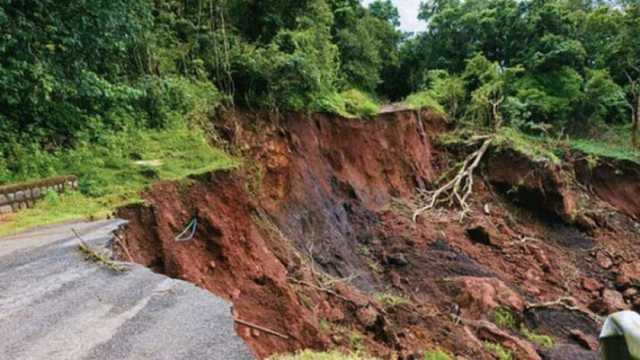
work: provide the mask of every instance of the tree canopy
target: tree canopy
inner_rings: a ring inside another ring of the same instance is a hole
[[[423,0],[418,16],[428,24],[419,34],[403,34],[399,29],[399,12],[390,0],[376,0],[366,7],[357,0],[72,0],[64,2],[49,0],[0,0],[0,151],[8,164],[21,146],[55,149],[98,138],[101,133],[135,127],[159,128],[185,117],[194,107],[223,104],[257,108],[326,111],[345,101],[340,95],[357,90],[379,101],[396,101],[418,91],[430,95],[452,118],[490,124],[499,121],[522,129],[551,128],[555,131],[588,134],[604,124],[631,123],[636,130],[640,119],[640,7],[639,1],[541,0]]]

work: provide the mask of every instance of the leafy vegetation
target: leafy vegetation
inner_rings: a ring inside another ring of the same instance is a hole
[[[504,347],[500,344],[487,341],[483,343],[485,349],[489,352],[493,354],[498,360],[513,360],[514,358],[513,353],[509,350]]]
[[[375,300],[386,306],[396,306],[410,303],[409,300],[399,295],[393,293],[387,292],[380,292],[373,295]]]
[[[554,340],[550,336],[537,334],[523,325],[522,324],[520,331],[523,336],[529,341],[539,346],[547,348],[552,348],[554,345]]]
[[[494,323],[500,327],[504,328],[513,329],[517,329],[517,320],[514,315],[509,309],[503,308],[498,308],[493,311],[492,316]]]
[[[0,136],[0,184],[68,173],[81,176],[81,193],[61,196],[56,206],[77,201],[85,211],[70,206],[54,215],[58,219],[102,211],[158,179],[174,178],[206,169],[229,166],[231,161],[218,150],[201,148],[205,141],[197,128],[208,123],[212,109],[222,106],[247,106],[251,108],[333,112],[349,118],[373,116],[379,111],[378,101],[403,101],[411,108],[429,107],[444,114],[460,127],[483,133],[497,133],[497,145],[514,147],[530,155],[557,161],[562,154],[549,148],[578,149],[592,156],[604,156],[639,161],[637,149],[640,113],[640,5],[637,1],[509,0],[434,0],[422,2],[419,17],[428,23],[423,32],[409,35],[398,30],[399,12],[390,0],[375,0],[367,7],[357,0],[200,0],[28,1],[0,0]],[[150,149],[138,151],[143,159],[159,160],[163,165],[133,164],[137,155],[131,144],[140,144]],[[36,217],[55,202],[49,200],[28,213]],[[193,145],[188,141],[197,141],[196,152],[187,156],[180,150]]]
[[[348,354],[335,350],[327,352],[317,352],[310,350],[306,350],[292,355],[277,355],[270,358],[270,360],[374,360],[376,359],[359,353],[350,353]]]
[[[429,351],[424,354],[424,360],[452,360],[452,358],[446,353],[440,350],[436,350],[432,351]]]
[[[73,149],[57,151],[53,153],[36,152],[24,155],[21,159],[19,170],[11,180],[22,180],[36,174],[47,176],[73,173],[78,174],[79,184],[79,191],[60,195],[49,194],[31,209],[11,215],[0,226],[0,234],[18,231],[30,227],[78,218],[103,216],[116,206],[140,200],[139,191],[159,180],[176,180],[191,174],[234,167],[240,163],[219,150],[209,145],[203,132],[197,128],[191,129],[181,124],[162,130],[135,130],[104,136],[98,144],[81,143]]]

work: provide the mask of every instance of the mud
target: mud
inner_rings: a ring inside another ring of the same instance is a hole
[[[234,302],[235,317],[266,327],[288,336],[288,340],[239,325],[236,330],[259,358],[305,348],[324,349],[335,347],[351,350],[362,349],[382,358],[420,358],[425,349],[442,348],[465,359],[492,359],[483,346],[475,321],[492,320],[495,307],[513,303],[515,316],[533,330],[553,337],[558,345],[553,349],[537,349],[544,359],[588,358],[596,353],[583,348],[567,334],[575,328],[593,336],[599,325],[577,313],[542,306],[529,311],[523,304],[536,304],[570,296],[582,310],[601,297],[602,289],[628,290],[632,284],[619,278],[624,264],[638,259],[637,236],[633,202],[620,203],[603,192],[591,192],[565,175],[573,163],[559,167],[493,148],[476,180],[472,216],[460,223],[457,209],[444,207],[427,213],[414,224],[410,214],[417,205],[416,189],[432,189],[450,161],[457,156],[436,145],[436,136],[449,129],[444,119],[428,112],[401,111],[388,113],[371,120],[355,120],[320,114],[230,112],[218,115],[213,124],[224,146],[245,161],[237,170],[195,176],[184,181],[159,183],[144,194],[145,204],[121,208],[117,215],[131,221],[123,237],[135,261],[173,277],[184,279]],[[179,243],[174,239],[194,217],[199,221],[193,240]],[[484,291],[482,296],[465,296],[460,280]],[[640,304],[638,296],[627,290],[625,302]],[[522,345],[526,340],[516,332],[508,343]],[[583,288],[586,278],[602,286],[596,290]]]

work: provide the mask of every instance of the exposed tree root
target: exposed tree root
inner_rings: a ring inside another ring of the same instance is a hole
[[[434,191],[426,192],[425,196],[427,204],[414,212],[412,216],[414,223],[418,216],[429,210],[433,209],[439,202],[448,201],[450,204],[457,203],[461,209],[460,218],[461,222],[471,210],[467,200],[472,193],[474,182],[473,174],[487,151],[494,137],[487,137],[484,141],[481,147],[466,158],[463,163],[461,168],[455,177],[443,186]]]
[[[582,313],[590,318],[598,324],[602,323],[602,319],[597,315],[585,309],[579,307],[575,305],[575,300],[570,297],[563,297],[556,300],[542,303],[527,303],[526,306],[527,309],[541,308],[559,306],[571,311]]]

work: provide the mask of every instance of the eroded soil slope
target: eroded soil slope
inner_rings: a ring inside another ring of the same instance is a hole
[[[350,120],[318,114],[260,114],[240,112],[222,114],[214,121],[217,137],[245,161],[239,170],[197,176],[185,181],[159,184],[145,194],[145,205],[133,205],[120,209],[118,215],[131,221],[124,235],[126,248],[136,262],[173,277],[186,279],[234,302],[236,318],[271,330],[265,331],[239,324],[236,330],[259,357],[306,348],[324,349],[336,346],[365,351],[380,357],[420,358],[424,350],[440,348],[465,359],[492,359],[486,344],[499,344],[520,359],[596,359],[595,338],[599,324],[598,315],[640,304],[636,286],[640,273],[638,259],[638,225],[633,218],[640,213],[637,169],[632,165],[610,185],[606,178],[617,173],[614,165],[585,166],[574,153],[561,165],[542,160],[534,160],[507,148],[492,148],[477,175],[472,215],[461,223],[456,209],[441,208],[424,214],[414,223],[410,216],[420,201],[417,189],[429,189],[455,165],[466,149],[448,149],[436,144],[437,135],[448,130],[444,120],[428,112],[399,111],[368,120]],[[179,242],[175,238],[194,217],[199,222],[192,240]],[[533,333],[554,339],[552,347],[535,337]],[[510,313],[513,321],[500,320],[498,314]],[[618,195],[616,188],[623,188],[626,196]]]

